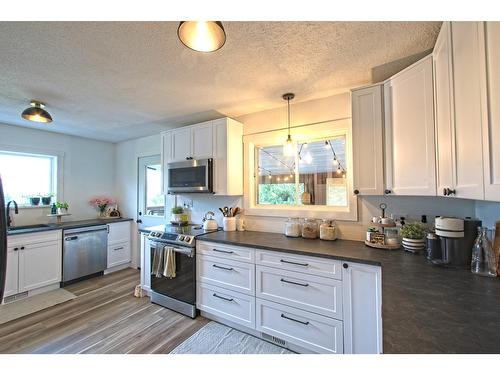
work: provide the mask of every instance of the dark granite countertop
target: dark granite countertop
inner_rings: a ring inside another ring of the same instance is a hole
[[[36,223],[34,226],[20,229],[16,229],[14,226],[12,230],[7,231],[7,236],[33,233],[46,231],[77,228],[91,226],[95,226],[108,224],[116,222],[129,221],[134,220],[130,218],[102,219],[96,218],[96,219],[81,220],[64,222],[60,224],[51,223],[44,226],[36,226]]]
[[[204,235],[198,239],[203,240],[277,251],[290,252],[382,266],[383,338],[383,353],[500,353],[500,277],[492,278],[477,276],[464,269],[443,268],[432,265],[421,255],[416,255],[399,250],[394,251],[374,249],[365,246],[362,242],[342,240],[332,241],[310,240],[299,238],[288,238],[281,234],[274,233],[245,231],[247,232],[215,232]]]

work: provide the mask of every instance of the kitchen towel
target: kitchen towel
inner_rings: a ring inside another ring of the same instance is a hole
[[[162,277],[162,275],[164,271],[164,247],[157,243],[155,247],[151,249],[153,252],[153,260],[151,268],[151,274],[157,277],[158,278]]]
[[[176,271],[175,252],[173,248],[165,246],[164,249],[164,269],[163,276],[167,277],[168,278],[175,278],[176,276]]]

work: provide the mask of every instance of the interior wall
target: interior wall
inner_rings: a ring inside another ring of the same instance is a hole
[[[137,189],[138,157],[150,156],[160,154],[161,150],[161,137],[159,133],[158,135],[149,136],[122,142],[116,144],[116,180],[116,197],[119,204],[119,209],[124,217],[136,218],[137,210]],[[132,223],[132,262],[133,266],[138,266],[140,261],[139,247],[139,236],[135,219]]]
[[[115,191],[114,176],[115,155],[113,143],[99,141],[56,133],[10,125],[0,124],[0,145],[7,145],[11,147],[41,149],[58,153],[64,152],[63,167],[63,195],[58,199],[68,202],[71,215],[63,218],[65,220],[78,220],[94,218],[97,216],[97,211],[87,203],[93,195],[113,196]],[[50,219],[46,215],[50,213],[50,208],[39,208],[20,208],[18,215],[13,215],[14,225],[28,225],[38,223],[47,223]],[[41,127],[50,125],[43,124]]]

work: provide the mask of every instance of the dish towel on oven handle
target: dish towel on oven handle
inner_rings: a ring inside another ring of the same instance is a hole
[[[151,274],[158,278],[161,278],[163,274],[164,270],[164,246],[158,243],[151,249],[153,252],[153,259],[151,267]]]
[[[175,252],[174,248],[166,246],[164,248],[164,256],[163,254],[164,262],[164,267],[163,276],[164,276],[171,279],[176,277],[176,269]]]

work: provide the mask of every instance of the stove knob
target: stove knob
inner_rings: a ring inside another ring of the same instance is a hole
[[[191,241],[191,237],[189,236],[185,236],[185,242],[189,242],[188,243]]]
[[[178,238],[179,241],[183,241],[185,237],[183,235],[179,235]]]

